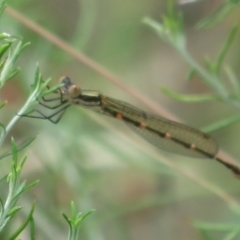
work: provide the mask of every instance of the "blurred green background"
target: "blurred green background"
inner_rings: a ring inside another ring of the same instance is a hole
[[[150,145],[130,131],[124,123],[75,106],[72,106],[66,113],[61,121],[56,125],[46,121],[22,118],[11,133],[18,143],[37,135],[37,140],[26,150],[29,154],[23,177],[29,182],[40,178],[40,183],[23,197],[19,205],[25,205],[16,225],[24,219],[32,201],[36,200],[37,207],[34,215],[38,240],[57,239],[67,239],[67,226],[60,213],[69,212],[71,199],[83,213],[92,208],[97,210],[85,220],[80,230],[80,239],[93,240],[145,240],[174,239],[183,240],[202,239],[199,233],[192,225],[195,220],[220,223],[236,222],[236,216],[232,213],[224,202],[212,193],[191,181],[183,175],[163,165],[159,159],[163,158],[176,162],[184,168],[198,175],[235,196],[239,197],[239,182],[223,167],[214,161],[186,158],[166,153]],[[191,104],[177,102],[160,93],[160,86],[165,86],[181,93],[207,93],[211,92],[197,75],[191,82],[186,80],[189,67],[170,46],[157,37],[151,29],[142,23],[142,19],[147,16],[159,21],[166,12],[167,4],[165,0],[132,1],[100,0],[65,1],[61,0],[26,0],[21,2],[9,1],[9,5],[47,30],[52,32],[89,57],[123,79],[124,83],[179,118],[182,122],[199,129],[234,113],[234,110],[219,102]],[[8,100],[8,105],[4,110],[5,114],[1,116],[1,122],[6,124],[23,104],[29,94],[37,62],[44,77],[53,79],[51,84],[56,85],[60,76],[66,75],[83,88],[99,90],[108,96],[126,101],[146,111],[150,111],[130,95],[94,71],[32,31],[5,13],[0,23],[0,29],[13,35],[21,35],[24,41],[32,43],[17,62],[23,71],[7,84],[1,93],[1,100]],[[188,49],[194,58],[202,63],[205,56],[216,57],[232,26],[236,24],[240,10],[234,12],[224,21],[213,29],[197,31],[194,27],[196,23],[214,11],[224,1],[214,0],[177,5],[178,11],[182,12],[184,19],[184,29],[187,39]],[[222,149],[237,159],[240,154],[239,144],[240,124],[236,124],[212,133]],[[239,74],[239,33],[225,61]],[[7,172],[10,165],[11,158],[4,160],[1,172]],[[225,234],[212,231],[208,234],[214,239],[221,239]],[[151,151],[159,151],[159,158],[154,158]],[[9,148],[9,137],[5,142],[5,149]],[[20,239],[28,239],[27,232]]]

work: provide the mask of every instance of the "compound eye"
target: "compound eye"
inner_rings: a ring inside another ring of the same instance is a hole
[[[80,95],[81,91],[80,87],[74,84],[72,85],[71,85],[67,91],[69,96],[73,98],[75,98]]]
[[[67,84],[71,84],[72,83],[70,78],[66,76],[62,76],[59,80],[60,83]]]

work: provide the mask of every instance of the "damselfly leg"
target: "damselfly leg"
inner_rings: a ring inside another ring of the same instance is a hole
[[[38,110],[40,109],[33,109],[33,111],[28,114],[24,114],[20,116],[39,119],[44,119],[48,120],[53,123],[55,123],[55,124],[59,122],[66,110],[70,105],[68,99],[64,99],[64,95],[61,90],[57,90],[52,93],[59,95],[57,97],[47,98],[43,96],[39,99],[40,98],[35,99],[38,101],[39,105],[47,109],[53,110],[55,109],[57,110],[53,112],[49,115],[43,113],[43,110],[45,109]],[[56,104],[51,105],[48,103],[53,103],[51,102],[56,102]],[[47,85],[47,89],[50,89],[49,85],[48,87]],[[39,115],[34,115],[34,113],[36,113]]]
[[[71,105],[69,104],[65,105],[64,103],[65,106],[64,106],[56,111],[50,115],[46,115],[41,112],[40,110],[35,109],[34,112],[36,112],[42,116],[25,115],[26,117],[33,118],[48,120],[53,123],[56,124],[60,121],[67,108]],[[47,105],[44,106],[49,109],[55,109],[51,107],[47,107]],[[55,120],[54,117],[55,117],[57,116],[57,117]],[[22,116],[24,116],[23,114]]]

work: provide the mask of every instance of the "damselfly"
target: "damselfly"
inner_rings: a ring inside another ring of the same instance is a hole
[[[52,99],[47,99],[43,98],[44,103],[40,101],[38,102],[46,108],[54,110],[52,114],[47,116],[40,111],[36,110],[41,116],[37,116],[25,115],[34,118],[47,119],[56,124],[61,118],[68,107],[72,105],[78,105],[117,119],[124,121],[131,128],[149,142],[158,147],[167,151],[181,155],[199,158],[209,158],[214,159],[222,164],[229,169],[240,178],[240,168],[233,164],[216,157],[218,150],[218,146],[215,140],[209,135],[191,127],[175,122],[153,114],[149,114],[123,101],[118,100],[105,96],[98,91],[82,89],[71,81],[71,79],[67,77],[63,77],[60,81],[62,85],[58,92],[60,94],[59,97]],[[61,102],[54,106],[49,106],[46,102],[52,101],[59,100]],[[57,119],[53,119],[57,116]]]

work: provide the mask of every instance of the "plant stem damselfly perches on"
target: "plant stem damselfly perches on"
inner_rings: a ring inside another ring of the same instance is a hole
[[[70,78],[66,77],[62,77],[60,81],[62,85],[58,92],[59,93],[59,97],[51,99],[42,98],[44,102],[39,101],[39,104],[55,111],[50,115],[44,115],[41,111],[35,110],[40,116],[22,115],[33,118],[47,119],[54,123],[58,123],[61,118],[68,107],[72,105],[78,105],[117,119],[124,121],[131,128],[149,142],[162,149],[176,154],[198,158],[209,158],[214,159],[229,169],[240,179],[240,167],[216,157],[218,150],[218,146],[215,140],[209,135],[198,130],[180,123],[175,122],[153,114],[149,114],[123,101],[108,97],[103,95],[98,91],[82,89],[77,85],[72,82]],[[54,101],[57,100],[61,102],[54,106],[47,105],[47,102]],[[57,119],[53,119],[57,116]]]

